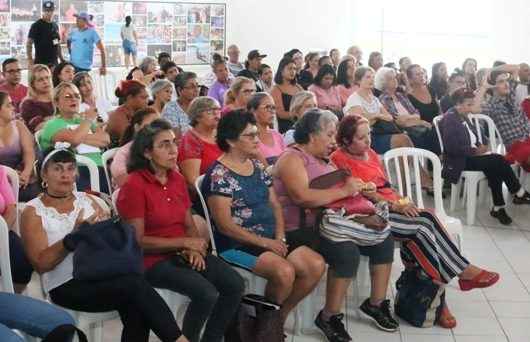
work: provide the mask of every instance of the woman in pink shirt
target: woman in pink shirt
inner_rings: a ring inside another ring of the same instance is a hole
[[[270,95],[264,92],[259,92],[252,96],[249,101],[247,107],[250,112],[254,114],[258,130],[259,143],[258,148],[259,154],[258,159],[265,165],[273,165],[276,161],[280,154],[284,151],[286,147],[283,140],[283,136],[278,132],[271,128],[276,112],[276,107],[274,101]]]
[[[335,72],[332,66],[325,64],[319,70],[314,80],[314,83],[307,89],[316,95],[318,108],[332,111],[336,114],[342,114],[342,105],[340,96],[336,84],[336,77]],[[340,118],[343,115],[339,115]]]
[[[337,72],[337,88],[339,95],[341,99],[341,104],[343,108],[345,106],[348,99],[358,88],[354,81],[354,76],[356,69],[357,62],[354,56],[348,56],[348,58],[344,58],[338,67]]]

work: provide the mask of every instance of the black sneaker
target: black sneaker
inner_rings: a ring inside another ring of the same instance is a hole
[[[326,337],[329,342],[346,342],[353,341],[346,330],[342,321],[344,318],[344,314],[339,314],[332,316],[329,321],[325,321],[322,317],[322,311],[320,311],[315,321],[316,326],[319,328]]]
[[[516,195],[513,198],[513,203],[516,204],[530,204],[530,193],[529,193],[525,191],[524,195],[520,197]]]
[[[384,300],[379,307],[371,305],[368,298],[360,305],[360,309],[364,316],[374,321],[375,325],[380,329],[384,331],[390,332],[394,332],[399,328],[399,324],[393,317],[390,308],[390,300]]]
[[[500,222],[501,224],[505,225],[509,225],[512,223],[512,219],[509,217],[504,208],[502,208],[500,209],[495,211],[494,209],[491,210],[490,215],[493,217],[497,218]]]

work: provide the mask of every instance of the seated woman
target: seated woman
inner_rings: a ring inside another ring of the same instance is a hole
[[[110,102],[103,97],[96,97],[96,94],[94,92],[94,82],[92,78],[88,72],[77,72],[74,77],[72,83],[77,86],[80,92],[81,96],[81,100],[80,111],[81,113],[91,108],[96,108],[98,115],[98,119],[104,122],[108,121],[109,114],[112,110],[112,106]]]
[[[450,182],[454,184],[458,182],[462,171],[466,170],[473,171],[482,171],[488,180],[488,184],[491,190],[494,206],[490,212],[491,216],[497,218],[502,224],[507,225],[511,224],[512,220],[506,212],[502,188],[504,182],[513,196],[513,204],[530,204],[530,194],[523,188],[510,166],[509,162],[502,155],[490,152],[487,145],[479,143],[476,126],[467,118],[475,102],[475,94],[462,88],[452,93],[453,101],[456,105],[445,114],[440,124],[441,136],[444,143],[444,152],[442,176]],[[488,140],[483,137],[483,142]]]
[[[222,152],[214,141],[217,134],[217,126],[220,119],[220,107],[215,99],[208,97],[198,97],[191,103],[188,111],[192,128],[185,133],[182,138],[178,147],[178,164],[188,186],[192,193],[195,193],[195,181],[199,176],[204,174],[222,153]]]
[[[342,116],[342,108],[340,95],[336,86],[336,75],[332,66],[328,64],[324,64],[319,70],[313,84],[307,89],[315,94],[317,99],[318,108],[333,111],[340,119]]]
[[[223,103],[224,101],[226,91],[228,90],[232,81],[229,77],[231,74],[228,69],[226,62],[227,61],[218,54],[214,54],[213,62],[211,66],[213,72],[215,76],[215,81],[209,88],[208,92],[208,96],[216,99],[219,103]],[[215,57],[219,56],[220,58]]]
[[[256,91],[256,86],[255,81],[251,79],[243,76],[237,76],[233,81],[229,89],[225,93],[224,104],[221,111],[221,116],[231,111],[239,109],[245,109],[250,98]]]
[[[321,256],[305,246],[288,246],[285,237],[283,216],[280,204],[272,187],[272,180],[261,163],[253,158],[257,151],[258,130],[253,115],[245,111],[232,111],[220,120],[218,133],[217,144],[225,152],[214,164],[205,177],[202,188],[217,228],[215,233],[216,245],[221,257],[227,261],[241,266],[267,279],[265,294],[266,298],[281,306],[282,327],[290,311],[316,287],[325,269],[325,265]]]
[[[45,187],[44,194],[28,202],[22,214],[21,233],[28,257],[37,272],[42,276],[43,290],[48,294],[52,302],[68,309],[90,312],[103,312],[114,310],[119,312],[123,324],[122,341],[148,341],[150,329],[163,341],[187,341],[180,331],[170,310],[164,301],[141,275],[132,274],[105,280],[84,281],[73,278],[73,252],[77,246],[77,240],[71,233],[78,229],[80,222],[96,223],[109,217],[109,213],[105,212],[89,194],[73,191],[77,170],[75,154],[63,145],[46,153],[39,167],[39,174]]]
[[[275,115],[276,108],[273,100],[271,96],[264,92],[260,92],[253,95],[247,106],[248,110],[254,115],[256,122],[256,126],[258,129],[258,137],[259,141],[258,148],[258,155],[255,157],[266,166],[274,164],[279,156],[286,148],[281,134],[277,131],[271,128]]]
[[[43,339],[47,337],[50,339],[49,334],[57,328],[66,325],[73,327],[76,323],[69,313],[62,309],[45,301],[39,300],[26,296],[4,292],[0,292],[0,301],[2,304],[2,310],[0,310],[0,340],[4,342],[22,342],[27,341],[11,329],[15,329],[23,332],[31,336]],[[54,340],[58,342],[64,342],[71,341],[71,336],[70,339]]]
[[[373,95],[372,90],[374,87],[374,70],[368,67],[359,67],[355,73],[355,82],[359,85],[359,89],[349,98],[344,110],[345,115],[359,115],[364,117],[369,121],[370,125],[373,129],[371,132],[371,148],[381,155],[394,148],[403,147],[415,147],[407,134],[401,133],[399,129],[395,130],[391,129],[396,127],[394,117],[388,113],[388,112],[378,99]],[[423,186],[428,192],[432,193],[432,180],[426,171],[422,169],[421,173]]]
[[[372,285],[370,298],[365,300],[361,306],[361,311],[375,321],[378,327],[386,331],[396,331],[399,324],[392,316],[390,309],[390,301],[385,299],[393,260],[394,241],[390,235],[382,243],[371,246],[358,246],[353,241],[333,242],[316,234],[314,227],[316,216],[310,209],[322,207],[336,201],[359,193],[364,184],[356,179],[349,177],[342,187],[331,189],[312,189],[309,185],[314,178],[334,171],[335,167],[328,163],[328,158],[335,141],[337,118],[332,112],[313,109],[304,114],[296,123],[294,136],[296,144],[285,151],[275,164],[274,188],[283,211],[287,244],[291,250],[300,246],[312,246],[318,241],[317,252],[322,255],[328,266],[326,297],[325,305],[316,318],[315,323],[322,331],[329,341],[352,341],[342,322],[344,315],[340,313],[352,278],[356,275],[361,255],[369,256]],[[305,216],[305,220],[301,220],[301,216]]]
[[[314,78],[317,74],[319,69],[319,54],[316,52],[309,52],[305,57],[305,64],[302,71],[300,72],[299,79],[300,86],[306,91],[310,85],[313,84]]]
[[[437,283],[447,284],[458,275],[460,287],[463,291],[479,288],[489,287],[498,281],[499,274],[483,270],[469,263],[461,254],[440,222],[431,211],[418,209],[408,198],[402,198],[391,188],[382,165],[376,152],[370,148],[370,127],[367,120],[359,116],[348,116],[340,123],[337,135],[337,142],[340,148],[331,155],[331,160],[337,167],[350,170],[353,177],[357,177],[370,185],[369,190],[362,193],[367,197],[375,201],[388,201],[391,211],[389,219],[392,233],[395,239],[404,241],[401,252],[405,265],[412,262],[419,265],[428,276]],[[446,328],[452,328],[456,325],[456,321],[445,304],[440,320],[436,323]]]
[[[54,90],[54,101],[56,108],[56,114],[54,118],[47,121],[39,138],[40,145],[43,150],[47,150],[57,142],[67,142],[75,148],[76,152],[89,158],[98,166],[100,187],[100,192],[108,192],[108,187],[104,171],[101,157],[102,153],[102,148],[108,147],[110,141],[110,137],[104,130],[103,124],[96,123],[97,111],[93,108],[80,114],[79,111],[81,97],[78,88],[71,83],[63,82]],[[90,188],[90,179],[87,167],[80,167],[80,176],[77,184],[79,192]]]
[[[166,104],[171,101],[172,96],[174,87],[172,82],[165,79],[160,79],[151,83],[149,87],[150,92],[153,100],[153,104],[150,107],[154,109],[161,114]]]
[[[440,109],[433,90],[427,85],[427,76],[423,68],[417,64],[412,64],[407,69],[407,78],[409,81],[409,89],[408,98],[413,105],[419,112],[421,119],[429,123],[432,123],[433,118],[440,114]]]
[[[119,188],[125,183],[128,174],[127,169],[127,163],[130,153],[130,148],[133,142],[134,137],[139,130],[156,119],[160,118],[160,114],[156,112],[156,110],[152,108],[147,108],[135,112],[128,127],[123,136],[120,147],[115,154],[110,166],[110,171],[113,183],[115,188]]]
[[[275,84],[272,88],[271,95],[276,105],[277,111],[278,131],[283,134],[288,130],[292,128],[294,121],[293,113],[291,113],[290,109],[293,96],[294,96],[304,89],[297,83],[296,70],[296,65],[294,60],[288,57],[284,57],[280,62],[274,78]]]
[[[412,104],[408,98],[400,92],[397,91],[399,84],[398,85],[397,75],[394,69],[386,67],[382,67],[375,73],[375,87],[381,91],[379,99],[384,107],[395,119],[394,119],[399,128],[406,132],[416,147],[431,151],[438,155],[440,153],[439,144],[436,136],[431,124],[421,119],[419,112]]]
[[[175,87],[178,97],[177,101],[171,101],[166,105],[161,114],[162,118],[168,120],[176,130],[183,134],[191,128],[190,123],[190,119],[188,115],[188,111],[190,104],[195,98],[199,96],[199,85],[197,81],[197,74],[190,72],[183,72],[176,75]]]
[[[9,251],[12,277],[15,293],[22,293],[31,279],[33,269],[27,258],[20,238],[14,230],[17,216],[16,207],[16,203],[17,199],[15,198],[7,176],[7,172],[4,166],[0,165],[0,215],[6,223],[9,229]]]
[[[47,66],[40,64],[34,64],[29,72],[29,84],[28,95],[22,102],[20,106],[20,114],[26,125],[32,134],[43,128],[44,122],[52,117],[54,113],[54,106],[52,101],[53,97],[53,87],[51,77],[51,72]]]
[[[122,81],[115,91],[115,96],[123,100],[123,104],[113,111],[109,113],[109,118],[106,129],[110,136],[111,140],[111,147],[115,147],[119,145],[119,142],[128,126],[133,115],[137,111],[146,108],[148,105],[149,96],[145,85],[139,81],[132,80],[128,81]]]
[[[4,92],[0,92],[0,159],[2,164],[18,171],[20,187],[19,192],[19,200],[25,202],[35,197],[41,191],[40,187],[33,174],[33,166],[35,159],[34,138],[22,121],[15,119],[14,107],[8,94]]]
[[[291,102],[290,108],[290,112],[292,115],[295,122],[306,112],[309,110],[317,107],[316,97],[315,94],[309,91],[303,90],[294,95]],[[284,144],[287,146],[291,145],[295,143],[294,138],[294,131],[295,133],[294,127],[284,133]]]
[[[448,94],[448,87],[449,89],[448,80],[448,76],[447,67],[444,62],[439,62],[434,64],[433,64],[432,68],[431,79],[429,83],[429,87],[433,90],[436,100],[440,101],[444,96]]]
[[[53,86],[54,87],[58,86],[61,82],[73,82],[73,80],[75,72],[75,68],[73,64],[67,61],[58,64],[53,70],[52,78]]]
[[[138,240],[144,251],[145,278],[152,286],[168,289],[190,297],[191,301],[184,318],[183,333],[190,341],[221,341],[226,328],[237,311],[244,288],[243,280],[235,270],[218,258],[207,253],[208,243],[201,238],[192,218],[191,203],[183,176],[175,170],[177,158],[177,146],[171,124],[159,118],[140,130],[134,140],[128,165],[129,176],[125,184],[121,187],[117,202],[117,207],[120,215],[135,227]],[[199,338],[204,326],[203,338]]]
[[[351,56],[347,58],[342,60],[338,67],[337,72],[337,88],[341,101],[341,109],[345,106],[349,97],[359,88],[355,83],[354,77],[356,69],[356,63],[355,57]]]

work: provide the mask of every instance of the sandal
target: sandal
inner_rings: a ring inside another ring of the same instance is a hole
[[[500,278],[499,274],[495,272],[490,272],[483,269],[481,272],[471,279],[467,280],[463,279],[459,279],[458,283],[462,291],[467,291],[471,290],[475,288],[486,288],[491,286],[497,282]]]
[[[444,306],[441,311],[440,316],[437,321],[436,324],[442,327],[442,328],[449,329],[455,328],[457,324],[456,318],[452,315],[447,306],[444,305]]]

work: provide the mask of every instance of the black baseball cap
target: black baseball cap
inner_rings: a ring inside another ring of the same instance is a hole
[[[51,11],[55,10],[55,7],[54,2],[50,1],[44,1],[43,4],[43,10],[46,11]]]
[[[264,54],[260,54],[258,50],[251,50],[248,54],[247,59],[248,57],[248,61],[249,60],[257,58],[264,58],[268,56]]]

